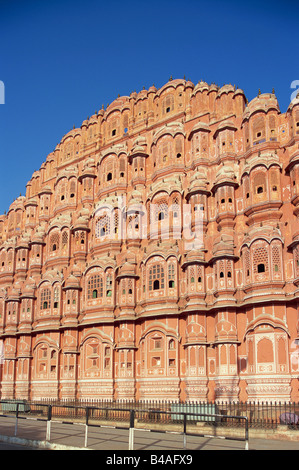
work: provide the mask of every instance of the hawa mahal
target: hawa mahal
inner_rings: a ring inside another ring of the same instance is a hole
[[[218,86],[201,81],[196,85],[187,79],[171,79],[158,90],[155,86],[116,99],[67,133],[26,185],[26,195],[18,197],[0,219],[0,338],[2,347],[0,397],[36,400],[43,398],[66,400],[70,399],[145,400],[153,399],[228,401],[299,401],[299,393],[299,96],[292,100],[286,112],[281,114],[275,93],[259,93],[250,103],[241,89],[231,85]]]

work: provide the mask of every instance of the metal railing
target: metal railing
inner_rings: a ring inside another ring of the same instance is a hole
[[[102,417],[108,420],[119,420],[126,419],[126,410],[131,409],[148,411],[150,413],[144,415],[142,419],[148,422],[168,422],[167,414],[159,413],[154,412],[176,412],[185,411],[191,413],[201,413],[222,415],[221,420],[216,424],[223,426],[238,426],[238,422],[232,423],[226,419],[224,415],[246,416],[248,419],[249,428],[258,428],[273,429],[282,424],[286,425],[291,429],[299,431],[299,403],[293,402],[215,402],[208,402],[198,401],[181,403],[176,401],[158,400],[150,400],[145,402],[132,400],[112,401],[98,399],[89,401],[79,400],[69,401],[64,401],[48,400],[38,402],[53,405],[53,413],[60,416],[71,417],[79,412],[70,408],[66,408],[67,404],[76,407],[86,407],[101,408],[107,410],[115,410],[112,414],[102,410]]]
[[[135,408],[129,407],[97,407],[89,405],[52,404],[5,400],[0,400],[1,409],[0,416],[15,416],[15,428],[14,435],[17,436],[19,419],[37,419],[46,423],[46,428],[45,441],[50,442],[51,438],[51,430],[52,424],[60,418],[60,423],[73,423],[85,425],[84,447],[88,448],[88,433],[89,427],[103,427],[107,421],[112,421],[118,423],[118,428],[128,429],[128,449],[133,451],[135,432],[149,430],[138,426],[138,423],[148,422],[150,427],[153,423],[158,423],[162,425],[158,432],[174,432],[167,430],[167,424],[170,425],[176,424],[180,428],[175,433],[183,436],[183,448],[186,449],[187,440],[187,436],[191,436],[215,438],[222,438],[239,441],[244,441],[245,445],[245,450],[249,450],[249,428],[247,416],[228,415],[224,414],[205,412],[193,412],[175,404],[175,409],[163,410],[151,407],[144,408],[140,407]],[[216,433],[208,434],[195,428],[198,423],[207,423],[216,427],[224,421],[230,423],[233,427],[237,422],[239,427],[244,425],[244,435],[232,436],[224,436]],[[68,421],[61,421],[61,419],[68,417]]]

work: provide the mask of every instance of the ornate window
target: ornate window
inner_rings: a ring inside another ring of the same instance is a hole
[[[253,123],[253,144],[256,145],[265,141],[265,122],[263,117],[261,116],[257,117],[256,117]]]
[[[105,215],[101,217],[96,221],[96,237],[99,238],[104,237],[110,234],[110,219],[109,215]]]
[[[42,289],[40,297],[40,310],[42,310],[49,309],[51,305],[51,291],[49,288],[45,288],[43,289]]]
[[[53,300],[54,304],[53,305],[54,308],[58,308],[59,306],[59,288],[57,285],[54,289],[54,293]]]
[[[88,299],[93,299],[101,297],[103,297],[103,280],[101,275],[97,274],[95,274],[90,277],[88,281]]]
[[[172,263],[168,265],[168,287],[170,288],[174,288],[175,286],[175,268],[174,263]]]
[[[63,250],[67,248],[68,242],[68,235],[67,231],[64,231],[62,235],[62,248]]]
[[[174,96],[172,95],[167,95],[164,99],[162,104],[163,114],[165,114],[169,113],[174,110]]]
[[[164,268],[159,264],[155,264],[150,268],[149,273],[149,289],[150,291],[164,289]]]
[[[259,195],[263,193],[266,193],[267,189],[266,184],[266,175],[263,173],[258,173],[254,178],[254,193]]]
[[[59,250],[59,235],[58,233],[54,233],[51,235],[50,242],[50,250],[51,252],[55,252],[55,251]]]
[[[256,247],[253,253],[253,269],[255,274],[257,273],[261,273],[268,272],[269,267],[268,252],[266,248],[262,247],[258,247],[257,249]]]
[[[69,191],[69,195],[72,200],[75,196],[76,190],[76,183],[75,179],[72,179],[70,182]]]

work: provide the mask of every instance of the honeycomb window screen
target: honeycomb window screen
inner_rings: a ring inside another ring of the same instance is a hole
[[[120,219],[118,210],[115,210],[113,214],[113,231],[116,235],[117,234],[120,232]]]
[[[68,234],[65,230],[62,235],[62,248],[65,249],[67,247],[68,243]]]
[[[178,220],[179,222],[180,214],[180,203],[179,196],[178,198],[177,196],[173,198],[171,206],[172,214],[173,218]]]
[[[107,215],[105,215],[101,217],[96,221],[96,237],[99,238],[104,237],[110,234],[110,217]]]
[[[155,220],[157,221],[161,221],[167,219],[168,219],[168,204],[166,200],[160,200],[157,205],[156,207],[155,216]]]
[[[273,246],[272,249],[272,262],[274,274],[276,272],[281,272],[281,265],[280,250],[278,246]]]
[[[267,249],[263,247],[255,248],[255,249],[253,253],[253,265],[254,273],[256,274],[259,272],[268,272],[269,266],[268,253]],[[264,270],[262,270],[262,266],[264,266]]]
[[[244,259],[245,277],[246,279],[250,278],[251,266],[250,254],[249,250],[246,250],[244,254]]]
[[[51,235],[50,242],[50,248],[51,252],[53,252],[59,249],[59,238],[60,238],[58,233],[55,233]]]
[[[189,282],[190,284],[194,284],[196,280],[195,275],[195,268],[196,267],[192,266],[190,267],[189,268]]]

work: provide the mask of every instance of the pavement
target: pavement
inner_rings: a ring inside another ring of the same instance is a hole
[[[17,425],[14,417],[7,416],[0,416],[0,440],[1,446],[7,446],[7,451],[11,445],[20,449],[25,448],[44,450],[101,450],[109,459],[109,455],[115,459],[115,452],[126,453],[129,449],[129,429],[116,428],[112,426],[88,426],[87,433],[85,424],[72,424],[61,421],[51,421],[50,439],[46,440],[47,428],[47,421],[29,418],[25,419],[18,419]],[[187,435],[185,439],[182,433],[167,433],[154,431],[134,429],[133,442],[131,437],[131,444],[136,456],[136,451],[143,451],[156,455],[167,452],[185,455],[191,452],[193,456],[199,454],[195,451],[204,450],[245,450],[245,441],[235,440],[207,435],[203,437]],[[251,438],[249,428],[249,450],[259,450],[284,451],[299,450],[299,433],[297,441],[291,440],[261,439]]]

